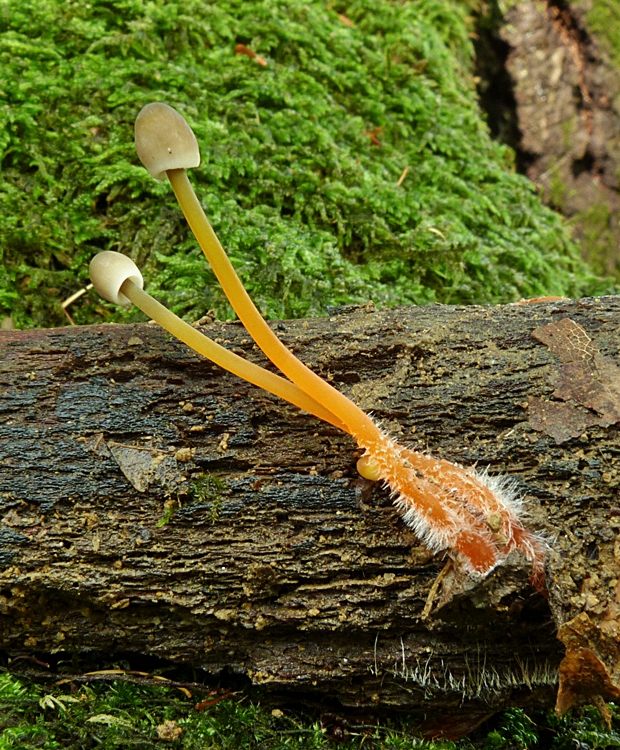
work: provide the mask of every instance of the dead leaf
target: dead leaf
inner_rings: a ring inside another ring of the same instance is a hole
[[[124,475],[138,492],[145,492],[154,485],[159,485],[169,490],[178,487],[182,481],[175,457],[168,452],[141,446],[132,446],[108,441],[107,447]]]
[[[538,297],[525,299],[520,300],[510,304],[515,305],[521,305],[543,303],[558,301],[566,300],[569,298],[558,296],[542,296]]]
[[[555,713],[560,717],[574,705],[593,704],[598,708],[609,730],[611,728],[611,715],[605,704],[605,700],[613,700],[620,697],[620,691],[612,684],[606,669],[598,657],[588,647],[567,652],[559,667],[560,683],[556,700]]]
[[[546,345],[552,353],[559,358],[562,363],[591,359],[597,350],[583,328],[570,319],[565,318],[557,322],[535,329],[532,334],[537,339]]]
[[[365,131],[365,135],[369,137],[372,145],[377,147],[381,147],[381,143],[378,136],[382,133],[382,126],[379,126],[370,131]]]
[[[600,424],[605,427],[612,425],[620,420],[620,370],[611,359],[596,353],[589,364],[573,362],[562,365],[560,369],[554,397],[567,401],[571,400],[601,414]]]
[[[560,681],[555,710],[557,715],[561,716],[574,705],[592,703],[598,708],[607,724],[611,728],[611,717],[604,701],[617,701],[620,696],[620,675],[617,670],[620,663],[620,652],[613,640],[605,636],[595,622],[591,620],[587,613],[583,612],[559,628],[558,637],[566,646],[566,654],[560,665],[559,672]]]
[[[611,358],[601,355],[596,346],[581,326],[566,317],[555,323],[535,329],[531,334],[547,346],[560,361],[556,385],[553,396],[558,402],[530,397],[529,421],[533,428],[553,437],[558,444],[579,436],[590,426],[597,425],[607,427],[620,421],[620,368]]]
[[[557,402],[530,396],[528,400],[529,416],[529,422],[533,428],[554,438],[558,445],[583,434],[588,427],[599,423],[598,417],[587,410],[572,403]]]

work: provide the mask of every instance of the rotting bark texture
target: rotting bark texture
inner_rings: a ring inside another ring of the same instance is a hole
[[[521,141],[517,147],[526,155],[528,177],[541,188],[546,201],[574,220],[576,235],[583,243],[587,256],[606,273],[618,272],[620,264],[620,76],[602,46],[588,34],[587,13],[591,5],[590,0],[567,2],[563,0],[533,0],[514,4],[507,12],[500,37],[511,46],[506,65],[513,82]]]
[[[594,299],[496,307],[357,308],[320,320],[274,323],[277,333],[303,360],[372,413],[401,442],[448,459],[510,476],[527,502],[531,526],[550,535],[549,604],[528,583],[529,569],[516,557],[481,583],[449,572],[437,588],[428,618],[421,614],[446,557],[431,555],[401,521],[386,491],[355,474],[356,447],[349,437],[219,370],[150,324],[0,332],[0,647],[12,652],[98,651],[149,654],[218,672],[241,673],[272,694],[372,710],[404,709],[418,714],[428,731],[458,736],[504,705],[552,704],[563,648],[555,633],[560,626],[573,660],[587,647],[600,662],[612,686],[619,680],[608,662],[619,642],[620,572],[620,448],[617,419],[620,297]],[[255,362],[264,362],[240,325],[213,323],[204,331]],[[584,698],[573,668],[566,681],[565,702]],[[585,356],[574,389],[566,380],[582,346]],[[575,436],[563,421],[573,419],[573,408],[585,418]],[[570,407],[564,416],[554,413],[558,404]]]

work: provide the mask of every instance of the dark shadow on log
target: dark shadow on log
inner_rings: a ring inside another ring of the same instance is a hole
[[[349,437],[219,370],[152,325],[87,327],[0,333],[0,647],[12,653],[93,652],[146,654],[219,672],[243,674],[272,695],[374,710],[408,710],[425,720],[468,715],[474,724],[505,705],[549,705],[554,699],[563,649],[555,630],[585,617],[608,646],[617,637],[620,594],[619,510],[620,444],[612,407],[620,382],[614,382],[620,332],[620,297],[513,306],[401,308],[383,311],[361,308],[324,319],[276,324],[278,333],[301,358],[375,416],[401,442],[448,459],[510,476],[527,502],[530,525],[553,539],[548,568],[549,604],[528,583],[529,570],[517,556],[482,582],[466,579],[455,569],[439,585],[429,617],[422,616],[429,593],[447,558],[430,554],[403,523],[385,491],[356,475],[357,448]],[[589,336],[588,360],[611,400],[611,407],[567,389],[562,357],[544,337],[567,318]],[[208,325],[205,332],[257,363],[264,360],[239,324]],[[605,665],[604,645],[593,650]],[[573,409],[585,424],[573,426]]]

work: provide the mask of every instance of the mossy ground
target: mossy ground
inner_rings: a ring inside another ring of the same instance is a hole
[[[254,299],[270,318],[324,314],[327,305],[374,301],[380,305],[437,301],[456,303],[499,302],[543,294],[579,295],[600,289],[558,215],[544,207],[527,180],[514,172],[512,151],[492,141],[479,110],[473,77],[470,13],[476,0],[354,0],[329,4],[315,0],[180,0],[173,2],[138,0],[1,0],[0,9],[0,317],[10,316],[18,327],[67,324],[59,303],[87,283],[88,260],[101,248],[129,253],[143,269],[151,291],[177,312],[193,320],[211,308],[224,318],[231,312],[188,231],[166,183],[151,180],[134,153],[132,128],[137,112],[148,101],[163,100],[178,108],[191,123],[202,146],[203,164],[192,176],[203,205]],[[92,291],[69,309],[77,324],[128,317],[100,302]],[[240,43],[264,58],[266,65],[234,50]]]
[[[187,697],[179,689],[147,687],[123,681],[77,686],[71,684],[44,686],[0,672],[0,749],[40,750],[77,750],[131,748],[182,748],[186,750],[281,750],[319,750],[337,747],[347,750],[407,750],[415,748],[422,750],[519,750],[523,748],[548,748],[552,750],[596,749],[620,746],[620,721],[614,719],[614,728],[607,729],[594,709],[577,710],[562,720],[549,715],[527,713],[520,709],[509,709],[469,738],[458,742],[423,742],[408,719],[361,724],[332,717],[323,726],[319,718],[293,711],[262,707],[240,694],[198,711],[194,707],[198,697]]]

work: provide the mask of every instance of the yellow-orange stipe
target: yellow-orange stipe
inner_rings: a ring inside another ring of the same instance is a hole
[[[178,317],[145,292],[131,280],[126,280],[121,286],[121,291],[132,303],[174,336],[186,344],[195,351],[225,369],[243,379],[277,396],[346,432],[346,426],[330,412],[294,384],[279,376],[245,359],[221,346],[204,335]]]
[[[245,289],[210,224],[183,169],[168,170],[167,174],[181,208],[198,242],[236,313],[249,333],[268,358],[289,378],[327,408],[348,426],[349,430],[356,438],[360,435],[376,436],[380,431],[367,414],[345,396],[313,372],[296,357],[279,339],[264,320]]]
[[[89,269],[91,280],[97,291],[103,298],[116,304],[128,305],[132,302],[171,334],[197,352],[230,372],[263,389],[274,394],[346,432],[347,427],[328,410],[293,383],[246,360],[216,343],[185,322],[142,290],[143,282],[141,273],[133,261],[125,255],[111,251],[103,251],[92,258]]]

